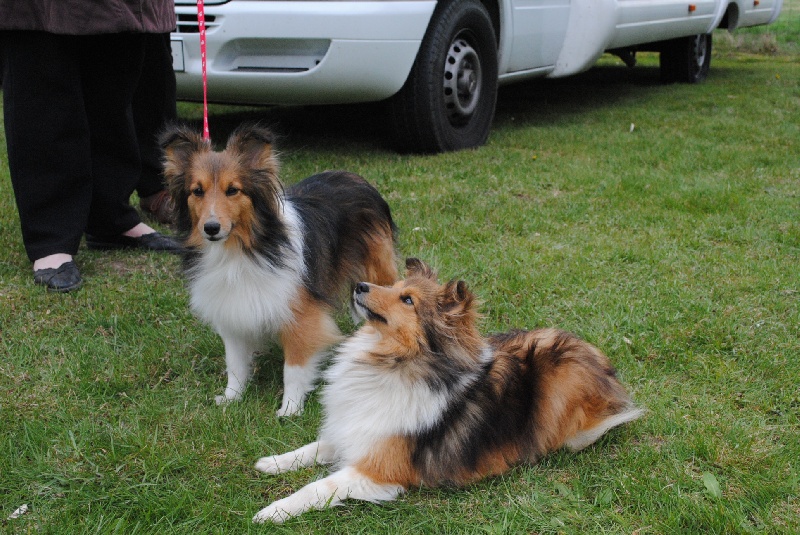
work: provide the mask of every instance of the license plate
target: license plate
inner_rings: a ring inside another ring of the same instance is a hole
[[[184,48],[184,44],[182,39],[172,39],[171,42],[172,59],[173,67],[174,71],[179,72],[185,72]]]

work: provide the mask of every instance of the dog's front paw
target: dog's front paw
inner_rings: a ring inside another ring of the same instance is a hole
[[[304,406],[302,402],[298,403],[292,400],[286,400],[282,405],[275,414],[279,417],[285,417],[301,415],[303,412]]]
[[[297,494],[293,494],[281,500],[273,502],[261,510],[253,517],[253,521],[257,524],[262,524],[265,522],[271,522],[275,524],[282,524],[294,516],[300,515],[312,508],[311,505],[304,500]]]
[[[289,470],[291,467],[282,466],[280,459],[281,456],[271,456],[267,457],[263,457],[258,460],[255,465],[255,469],[266,474],[277,474]]]
[[[231,403],[237,402],[241,400],[242,396],[238,395],[229,396],[225,394],[215,396],[215,401],[216,405],[221,406]]]
[[[273,523],[280,524],[293,516],[284,510],[276,508],[274,503],[269,506],[264,508],[253,517],[253,522],[256,523],[261,524],[269,522]]]

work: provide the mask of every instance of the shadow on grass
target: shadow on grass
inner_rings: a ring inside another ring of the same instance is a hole
[[[515,126],[544,126],[560,123],[593,111],[616,106],[625,106],[669,87],[660,84],[658,66],[638,66],[632,69],[624,66],[597,66],[582,74],[560,79],[537,79],[500,87],[493,129],[501,128],[513,122]],[[286,106],[262,107],[212,106],[210,121],[212,137],[216,144],[221,145],[236,127],[245,122],[257,122],[272,129],[279,137],[278,147],[289,150],[304,149],[330,150],[343,149],[365,151],[393,151],[387,107],[384,102],[333,106]],[[714,69],[710,75],[715,78],[728,76],[724,69]],[[200,129],[200,122],[195,119],[194,124]]]
[[[658,90],[662,85],[659,80],[659,69],[651,67],[599,66],[578,75],[557,79],[537,79],[501,87],[499,93],[494,128],[499,128],[513,121],[516,126],[545,126],[553,124],[562,124],[573,116],[579,116],[600,109],[624,105],[640,98],[645,94]]]
[[[214,106],[210,109],[209,126],[214,144],[222,147],[230,134],[242,123],[258,123],[271,129],[278,138],[277,146],[281,149],[295,150],[302,148],[327,149],[344,148],[365,151],[391,150],[391,143],[385,126],[387,119],[384,108],[380,103],[368,104],[329,106],[280,106],[264,107]],[[198,120],[188,121],[200,131],[202,123]]]

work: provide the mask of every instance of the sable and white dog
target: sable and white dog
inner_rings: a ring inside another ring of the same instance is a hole
[[[485,338],[478,332],[475,298],[462,280],[440,284],[431,268],[417,259],[407,260],[407,279],[387,288],[361,282],[354,290],[355,308],[367,323],[337,349],[322,395],[324,418],[318,441],[286,454],[261,458],[254,467],[261,472],[275,474],[320,463],[334,463],[336,471],[259,511],[254,522],[282,522],[305,511],[337,505],[349,497],[374,502],[391,500],[412,486],[460,485],[504,472],[520,462],[534,463],[549,452],[565,446],[573,451],[588,447],[611,428],[638,418],[644,411],[634,406],[609,361],[597,348],[571,334],[554,329],[518,330]]]
[[[320,173],[284,189],[278,178],[278,162],[272,148],[273,137],[269,130],[252,125],[240,127],[231,135],[224,150],[213,151],[210,142],[186,127],[176,126],[163,133],[160,140],[165,156],[165,178],[177,210],[177,225],[186,245],[184,263],[192,311],[223,338],[228,383],[223,395],[215,397],[218,404],[241,398],[250,376],[253,354],[267,338],[277,338],[284,351],[284,391],[279,417],[301,412],[306,394],[313,388],[318,364],[328,347],[342,338],[331,314],[336,306],[347,299],[357,281],[368,280],[378,284],[392,284],[398,277],[394,245],[395,228],[388,205],[377,191],[360,176],[342,171]]]

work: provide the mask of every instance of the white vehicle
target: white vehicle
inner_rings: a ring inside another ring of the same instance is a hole
[[[388,101],[393,132],[402,149],[419,152],[438,152],[477,146],[486,142],[494,115],[498,85],[534,77],[564,77],[589,69],[605,51],[617,54],[632,66],[637,51],[658,51],[663,81],[696,83],[707,77],[711,56],[712,31],[718,28],[732,29],[772,23],[781,11],[781,0],[289,0],[206,0],[208,101],[247,104],[328,104]],[[196,0],[176,0],[178,27],[172,38],[179,100],[202,100],[202,77]]]

